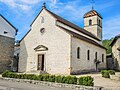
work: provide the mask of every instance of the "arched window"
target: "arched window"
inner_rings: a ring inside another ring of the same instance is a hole
[[[77,50],[77,58],[80,59],[80,47],[78,47]]]
[[[95,54],[95,58],[97,61],[97,51]]]
[[[90,18],[89,23],[89,25],[92,25],[92,20]]]
[[[87,60],[90,60],[90,50],[88,50],[87,53]]]
[[[44,23],[44,17],[41,17],[41,23]]]
[[[102,62],[104,62],[104,54],[102,54]]]
[[[101,26],[101,22],[102,21],[98,20],[98,25]]]

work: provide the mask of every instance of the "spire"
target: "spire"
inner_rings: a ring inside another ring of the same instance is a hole
[[[46,7],[46,3],[44,1],[42,8],[45,9]]]
[[[94,10],[94,6],[95,0],[92,0],[91,2],[92,6],[92,10]]]

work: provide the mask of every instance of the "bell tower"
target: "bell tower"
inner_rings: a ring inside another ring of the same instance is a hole
[[[97,11],[93,10],[90,11],[84,15],[84,29],[90,32],[100,39],[101,41],[102,39],[102,17]]]
[[[92,0],[91,5],[92,3],[92,10],[88,12],[84,15],[84,29],[90,32],[100,39],[101,41],[102,39],[102,17],[98,12],[94,10],[94,6],[95,0]]]

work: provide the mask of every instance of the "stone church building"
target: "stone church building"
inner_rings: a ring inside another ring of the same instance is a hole
[[[17,33],[17,29],[6,19],[1,15],[0,16],[0,73],[7,69],[10,69],[10,65],[13,59],[14,55],[14,50],[15,36]]]
[[[19,66],[18,71],[21,72],[39,72],[41,71],[46,72],[50,74],[66,74],[64,75],[76,74],[86,72],[96,71],[107,68],[106,67],[106,50],[102,45],[102,18],[100,14],[96,11],[92,10],[84,15],[84,29],[76,25],[61,17],[50,11],[44,6],[43,5],[42,9],[30,26],[30,30],[28,32],[22,39],[20,42],[20,49],[19,62]]]

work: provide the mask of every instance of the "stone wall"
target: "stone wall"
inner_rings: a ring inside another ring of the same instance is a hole
[[[0,72],[2,72],[7,69],[10,69],[10,65],[12,60],[13,60],[14,52],[14,40],[16,39],[12,38],[11,38],[3,36],[0,35]]]

